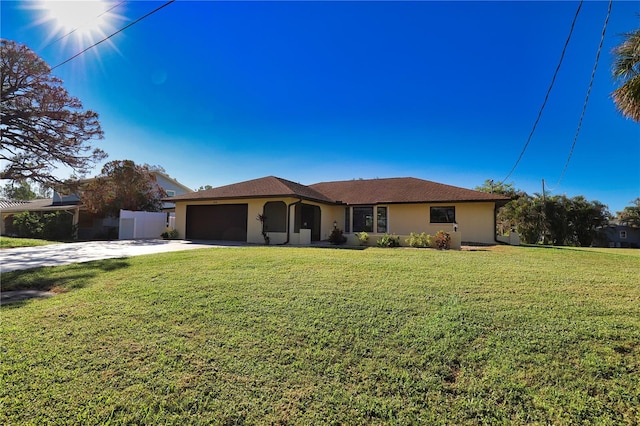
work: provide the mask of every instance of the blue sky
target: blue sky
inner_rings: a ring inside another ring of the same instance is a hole
[[[257,2],[177,1],[55,70],[69,92],[99,114],[106,138],[97,144],[109,154],[109,160],[124,159],[165,167],[168,174],[190,187],[217,186],[272,174],[305,184],[331,180],[411,176],[469,188],[481,185],[485,179],[503,180],[514,165],[528,137],[560,57],[578,2],[432,2],[341,2]],[[621,35],[640,26],[637,2],[615,0],[588,107],[569,167],[558,186],[579,120],[607,10],[608,2],[586,1],[583,6],[553,90],[536,131],[520,163],[507,182],[530,193],[540,192],[542,178],[553,194],[580,195],[603,202],[615,213],[640,195],[640,125],[620,116],[608,95],[616,87],[610,75],[613,47],[621,42]],[[32,8],[37,2],[1,2],[1,36],[28,45],[53,67],[91,44],[73,35],[50,45],[64,30],[55,31],[56,20],[43,21],[45,10]],[[108,35],[159,6],[164,2],[128,1],[115,5],[110,23],[101,30]]]

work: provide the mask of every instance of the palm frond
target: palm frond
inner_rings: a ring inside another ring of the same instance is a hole
[[[613,76],[621,85],[618,89],[614,90],[611,95],[615,103],[618,110],[626,117],[640,123],[640,29],[625,34],[626,39],[619,45],[612,50],[615,57],[612,72]]]

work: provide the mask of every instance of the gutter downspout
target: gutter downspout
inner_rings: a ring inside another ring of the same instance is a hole
[[[494,229],[494,242],[498,243],[499,244],[503,244],[498,240],[497,227],[497,213],[499,208],[497,207],[497,203],[494,202],[494,213],[493,217]]]
[[[288,215],[287,216],[287,237],[285,242],[280,244],[281,245],[285,245],[289,244],[290,240],[290,235],[291,219],[290,221],[291,215],[291,207],[295,205],[303,203],[302,202],[302,198],[301,198],[297,201],[292,203],[287,206],[287,211]]]

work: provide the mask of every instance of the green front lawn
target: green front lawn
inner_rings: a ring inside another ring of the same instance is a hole
[[[403,249],[342,250],[274,247],[247,247],[197,250],[1,274],[3,288],[57,288],[58,297],[2,305],[0,328],[2,343],[0,397],[0,423],[7,424],[426,424],[639,424],[640,415],[640,251],[499,247],[463,252]]]
[[[60,242],[51,241],[35,239],[19,238],[15,238],[11,237],[1,236],[0,239],[0,249],[16,248],[23,247],[32,247],[46,245],[55,244],[59,244]]]

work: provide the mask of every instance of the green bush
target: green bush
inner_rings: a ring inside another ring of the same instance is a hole
[[[44,222],[42,238],[46,240],[60,241],[63,240],[69,240],[73,239],[75,232],[73,224],[73,216],[69,213],[61,211],[57,211],[55,212],[43,215],[43,222]]]
[[[167,229],[167,230],[161,234],[161,237],[164,239],[169,239],[167,240],[176,239],[179,237],[179,234],[177,230],[176,229],[168,228]]]
[[[334,228],[330,235],[328,239],[329,242],[336,245],[344,244],[347,240],[347,238],[343,236],[343,232],[341,229],[335,228]]]
[[[23,238],[41,238],[42,236],[43,224],[40,219],[40,215],[26,211],[25,212],[19,213],[13,216],[13,225],[18,237]]]
[[[449,250],[450,248],[451,242],[451,238],[449,234],[443,231],[438,231],[435,237],[435,247],[440,250]]]
[[[411,231],[409,238],[405,240],[407,244],[411,247],[422,248],[426,248],[434,246],[432,242],[432,237],[424,232],[420,234],[415,233]]]
[[[385,233],[383,236],[378,239],[376,243],[378,247],[387,247],[385,248],[394,247],[399,247],[400,245],[400,241],[399,237],[391,235]]]
[[[59,211],[43,214],[27,211],[15,215],[13,219],[13,225],[17,233],[18,237],[50,240],[57,241],[74,239],[75,229],[73,225],[73,218],[71,214],[65,212]]]
[[[363,231],[355,234],[358,239],[360,244],[362,245],[366,245],[368,243],[369,235],[365,232]]]

